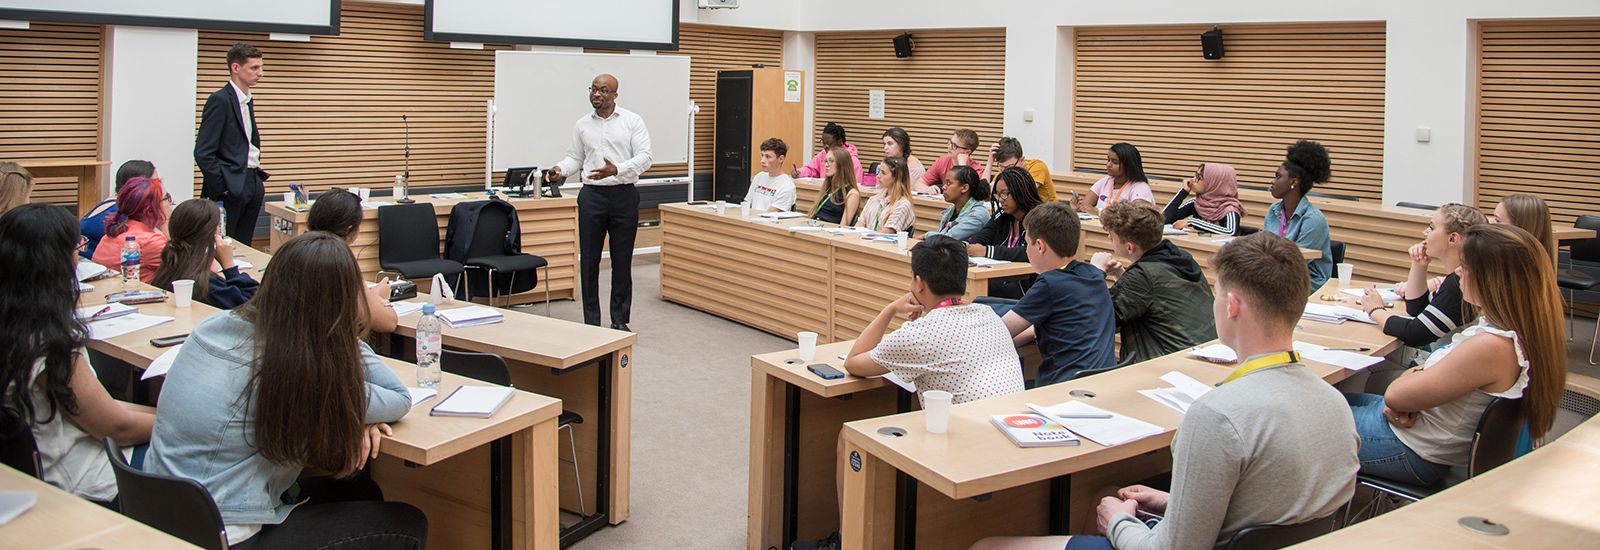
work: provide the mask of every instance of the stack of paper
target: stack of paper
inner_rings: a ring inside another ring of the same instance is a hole
[[[1379,297],[1386,302],[1393,302],[1402,301],[1402,297],[1392,288],[1378,288]],[[1339,290],[1341,293],[1358,298],[1363,298],[1367,290],[1366,288],[1347,288]]]
[[[428,388],[422,388],[408,387],[407,389],[410,395],[411,406],[413,407],[429,399],[436,397],[438,393],[436,389]]]
[[[1130,417],[1101,409],[1080,401],[1071,401],[1048,407],[1037,407],[1030,404],[1030,408],[1042,413],[1052,420],[1058,422],[1077,435],[1107,447],[1113,446],[1160,434],[1165,430],[1161,427]]]
[[[1200,382],[1185,374],[1173,370],[1160,378],[1174,386],[1170,388],[1159,388],[1143,390],[1139,390],[1140,393],[1181,413],[1186,413],[1189,407],[1202,396],[1213,388]]]
[[[413,302],[408,301],[404,302],[392,302],[388,304],[395,312],[397,316],[403,316],[418,312],[423,308],[426,302]]]
[[[137,313],[137,308],[125,304],[113,302],[101,305],[84,306],[76,309],[76,315],[79,320],[87,323],[111,319]]]
[[[434,416],[450,416],[488,418],[511,398],[515,390],[509,387],[497,386],[460,386],[440,403],[431,410],[430,414]]]
[[[1163,235],[1174,236],[1179,236],[1188,234],[1186,230],[1174,228],[1171,224],[1167,224],[1163,226]]]
[[[172,321],[174,317],[155,316],[138,313],[131,313],[117,318],[98,321],[88,324],[91,339],[98,340],[106,340],[155,326]]]
[[[483,306],[470,306],[440,311],[436,313],[446,324],[453,328],[461,328],[498,323],[503,321],[503,316],[497,309]]]
[[[785,211],[779,212],[767,212],[759,214],[760,218],[777,219],[800,218],[806,216],[800,212]]]
[[[823,228],[819,226],[796,225],[788,227],[789,232],[798,232],[819,233],[823,232]]]
[[[109,269],[100,264],[84,261],[79,261],[76,266],[76,274],[77,280],[81,282],[90,280],[106,273]]]
[[[824,229],[825,232],[836,235],[866,233],[870,230],[851,226],[853,227],[832,227]]]
[[[1360,310],[1350,307],[1324,304],[1308,303],[1304,310],[1303,318],[1316,321],[1334,324],[1340,324],[1347,320],[1371,324],[1376,324],[1368,315]]]
[[[978,266],[990,266],[1011,263],[1005,260],[1000,260],[983,257],[973,256],[969,256],[969,263]]]
[[[1347,350],[1335,349],[1296,340],[1293,344],[1294,349],[1303,359],[1336,366],[1351,370],[1361,370],[1383,361],[1383,357],[1376,357]],[[1195,348],[1191,352],[1191,356],[1208,361],[1226,364],[1232,364],[1238,361],[1236,353],[1231,349],[1219,343]]]

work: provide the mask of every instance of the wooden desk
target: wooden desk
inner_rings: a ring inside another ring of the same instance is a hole
[[[57,159],[23,160],[18,163],[36,178],[55,177],[72,177],[77,179],[76,210],[78,216],[82,216],[105,197],[99,181],[100,170],[109,165],[110,161],[103,161],[91,158],[81,158],[79,159]]]
[[[545,285],[549,285],[552,299],[575,299],[577,286],[578,240],[576,226],[576,198],[512,198],[507,201],[516,208],[520,227],[523,252],[544,257],[549,263],[548,276],[541,275],[542,279],[534,289],[511,297],[511,303],[524,303],[544,300]],[[380,269],[378,261],[378,208],[364,209],[357,237],[353,245],[364,279],[375,280]],[[264,204],[264,211],[270,216],[268,252],[274,250],[289,238],[308,231],[308,212],[298,212],[288,209],[280,200]],[[412,197],[419,202],[432,204],[435,209],[442,251],[451,208],[458,203],[485,199],[481,192],[475,192],[462,199],[432,199],[425,195]],[[414,280],[424,292],[431,281]]]
[[[1302,319],[1297,325],[1297,335],[1308,334],[1339,339],[1358,344],[1362,347],[1372,348],[1368,355],[1387,355],[1403,346],[1397,338],[1385,334],[1379,325],[1350,321],[1338,324],[1334,324],[1306,319]],[[1334,277],[1308,297],[1308,303],[1316,303],[1349,307],[1361,309],[1358,298],[1342,294],[1338,280]],[[1385,284],[1360,281],[1352,281],[1352,288],[1365,288],[1373,284],[1383,285]],[[1401,303],[1396,305],[1403,314],[1405,306]],[[1325,295],[1332,300],[1322,300]]]
[[[635,334],[544,317],[502,308],[504,322],[474,327],[443,329],[443,344],[452,349],[500,355],[507,362],[514,387],[560,398],[566,411],[578,413],[585,421],[573,427],[579,461],[574,466],[586,482],[581,499],[590,514],[562,534],[563,545],[570,544],[603,526],[619,524],[628,518],[631,456],[631,398],[632,348],[637,338]],[[400,316],[399,324],[390,343],[394,356],[413,357],[415,329],[421,313]],[[574,484],[561,484],[560,507],[580,514],[578,487]],[[468,304],[451,300],[439,309],[463,307]]]
[[[1193,256],[1210,283],[1215,284],[1216,278],[1210,263],[1211,259],[1231,237],[1205,234],[1190,230],[1184,235],[1169,235],[1164,238]],[[1112,252],[1109,234],[1099,218],[1080,221],[1083,232],[1082,246],[1078,258],[1087,261],[1097,252]],[[1321,251],[1299,248],[1301,256],[1305,261],[1321,257]]]
[[[7,547],[64,549],[97,547],[127,549],[193,549],[197,547],[111,510],[78,497],[7,466],[0,465],[0,491],[27,491],[38,495],[34,506],[0,528],[0,540],[4,540]]]
[[[913,226],[919,235],[936,230],[944,210],[951,206],[939,195],[915,195],[912,200],[916,218]],[[796,180],[796,202],[795,211],[810,213],[822,194],[822,180],[818,178],[801,178]],[[863,206],[867,197],[874,195],[881,191],[881,187],[860,187]]]
[[[1564,227],[1558,226],[1553,228],[1553,235],[1559,245],[1569,244],[1573,241],[1595,238],[1597,231],[1590,229],[1586,229],[1575,227]]]
[[[1560,438],[1509,463],[1465,481],[1425,499],[1295,547],[1300,548],[1466,548],[1547,549],[1587,547],[1600,532],[1600,500],[1593,498],[1593,488],[1600,485],[1600,472],[1593,466],[1600,462],[1600,418],[1592,418]],[[1506,536],[1488,536],[1465,529],[1457,522],[1467,516],[1483,517],[1510,529]],[[1555,495],[1571,495],[1576,498],[1560,498]]]
[[[439,398],[423,403],[395,425],[395,435],[380,446],[382,457],[373,464],[373,477],[381,483],[389,499],[411,503],[424,511],[430,519],[430,541],[442,548],[560,548],[558,444],[555,425],[562,408],[562,400],[519,391],[492,419],[477,419],[428,416],[427,411]],[[149,339],[188,333],[205,318],[221,312],[196,300],[187,308],[176,308],[171,300],[137,306],[141,313],[174,317],[174,321],[107,340],[90,340],[90,348],[127,362],[143,370],[166,349],[151,347]],[[116,277],[93,282],[96,290],[83,296],[82,304],[103,303],[104,294],[120,289],[121,281]],[[238,255],[251,261],[253,274],[259,278],[270,257],[241,245]],[[384,360],[408,386],[416,380],[414,364],[388,358]],[[439,389],[442,396],[460,385],[480,385],[476,381],[445,373]]]
[[[822,343],[853,338],[889,303],[908,292],[911,278],[909,252],[901,252],[894,243],[865,241],[857,234],[834,235],[817,232],[791,232],[788,228],[808,223],[803,219],[790,219],[775,223],[758,223],[742,218],[736,206],[719,215],[712,209],[680,203],[661,205],[663,233],[661,280],[661,297],[790,339],[801,331],[817,332]],[[967,299],[988,294],[990,280],[1034,273],[1028,264],[1014,263],[968,269]]]

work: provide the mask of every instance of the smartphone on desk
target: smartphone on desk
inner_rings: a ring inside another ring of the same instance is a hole
[[[806,367],[814,374],[825,380],[833,380],[842,378],[846,375],[828,364],[810,364]]]

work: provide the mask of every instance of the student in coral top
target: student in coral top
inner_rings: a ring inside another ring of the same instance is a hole
[[[846,133],[843,127],[835,123],[828,123],[823,129],[819,141],[822,149],[806,164],[794,170],[791,174],[793,178],[826,178],[825,162],[832,150],[837,149],[842,149],[848,152],[853,169],[854,181],[859,183],[863,178],[863,168],[860,162],[857,148],[846,141]]]
[[[161,254],[168,240],[164,232],[167,220],[173,206],[172,197],[164,191],[160,179],[132,178],[118,191],[117,212],[108,222],[105,235],[97,247],[92,260],[113,270],[120,269],[122,243],[131,236],[138,244],[141,251],[140,280],[146,283],[152,282],[159,267]]]
[[[1105,169],[1107,175],[1092,185],[1090,190],[1093,197],[1085,196],[1078,197],[1076,207],[1081,212],[1097,214],[1103,209],[1121,200],[1141,199],[1154,203],[1153,193],[1147,182],[1139,151],[1131,144],[1119,142],[1111,146],[1107,154]]]
[[[937,159],[925,173],[919,182],[914,183],[913,190],[918,193],[930,194],[940,192],[939,187],[943,181],[947,171],[956,166],[965,165],[977,171],[981,177],[985,171],[973,156],[979,144],[979,135],[970,129],[961,129],[955,131],[949,139],[947,153]]]

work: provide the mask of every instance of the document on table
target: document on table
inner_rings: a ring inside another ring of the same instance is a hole
[[[403,302],[392,302],[388,304],[395,312],[397,316],[403,316],[418,312],[423,308],[426,302],[412,302],[407,301]]]
[[[387,206],[392,206],[397,203],[387,201],[363,201],[361,205],[363,209],[375,209]]]
[[[1303,359],[1336,366],[1350,370],[1362,370],[1383,361],[1383,357],[1377,357],[1346,350],[1330,349],[1324,346],[1296,340],[1293,344],[1294,349]],[[1226,364],[1232,364],[1238,361],[1236,353],[1226,346],[1219,343],[1195,348],[1190,352],[1191,356],[1207,361]]]
[[[78,282],[86,281],[106,273],[109,269],[100,264],[85,261],[81,261],[76,264],[76,275]]]
[[[1174,385],[1173,387],[1138,390],[1142,394],[1181,413],[1186,413],[1189,407],[1202,396],[1213,388],[1200,382],[1185,374],[1177,371],[1171,371],[1160,378]]]
[[[800,212],[786,211],[781,211],[779,212],[767,212],[759,214],[759,218],[776,219],[801,218],[806,216]]]
[[[1385,302],[1393,302],[1402,301],[1402,297],[1392,288],[1381,287],[1377,289],[1380,296]],[[1364,297],[1367,288],[1346,288],[1340,290],[1341,293],[1358,298]]]
[[[110,319],[137,313],[137,308],[124,304],[115,302],[102,305],[83,306],[76,309],[75,315],[79,320],[87,323]]]
[[[1003,265],[1011,262],[1004,260],[1000,260],[976,256],[968,256],[969,263],[973,265],[982,267],[984,266]]]
[[[423,388],[407,387],[410,396],[411,406],[413,407],[438,395],[437,389]]]
[[[156,377],[165,375],[170,369],[183,345],[181,344],[169,349],[152,361],[141,376],[141,380],[148,380]]]
[[[1232,241],[1235,237],[1226,237],[1222,238],[1212,239],[1212,242],[1219,244],[1226,244]]]
[[[883,375],[883,378],[893,384],[908,392],[915,393],[917,390],[915,384],[900,377],[891,371]]]
[[[100,340],[107,340],[133,332],[156,326],[168,322],[173,321],[174,317],[148,315],[139,313],[134,313],[118,317],[94,322],[88,324],[91,339]]]
[[[234,261],[237,268],[241,271],[247,271],[254,268],[254,264],[244,259],[239,257],[235,257]]]
[[[466,195],[459,193],[449,192],[451,193],[441,193],[431,194],[430,197],[437,199],[462,199],[466,198]]]
[[[429,412],[434,416],[450,416],[488,418],[510,399],[515,390],[509,387],[497,386],[460,386]]]
[[[503,316],[497,309],[481,306],[466,306],[437,312],[438,316],[448,325],[453,328],[463,328],[498,323],[503,320]]]
[[[797,226],[791,226],[787,229],[791,232],[796,232],[819,233],[823,232],[823,228],[819,226],[795,225]]]
[[[1360,310],[1351,307],[1312,303],[1308,303],[1304,309],[1303,318],[1311,320],[1335,324],[1339,324],[1347,320],[1355,321],[1370,324],[1375,324],[1371,317]]]
[[[1188,235],[1188,232],[1182,229],[1178,229],[1169,224],[1163,225],[1163,235],[1172,236]]]
[[[5,525],[31,508],[36,504],[38,495],[32,491],[0,491],[0,525]]]
[[[1106,447],[1122,444],[1163,433],[1164,429],[1159,426],[1134,418],[1095,407],[1081,401],[1069,401],[1057,405],[1041,408],[1041,411],[1049,415],[1050,419],[1060,423],[1075,434]],[[1072,418],[1069,416],[1086,416],[1088,415],[1109,415],[1111,418]]]

